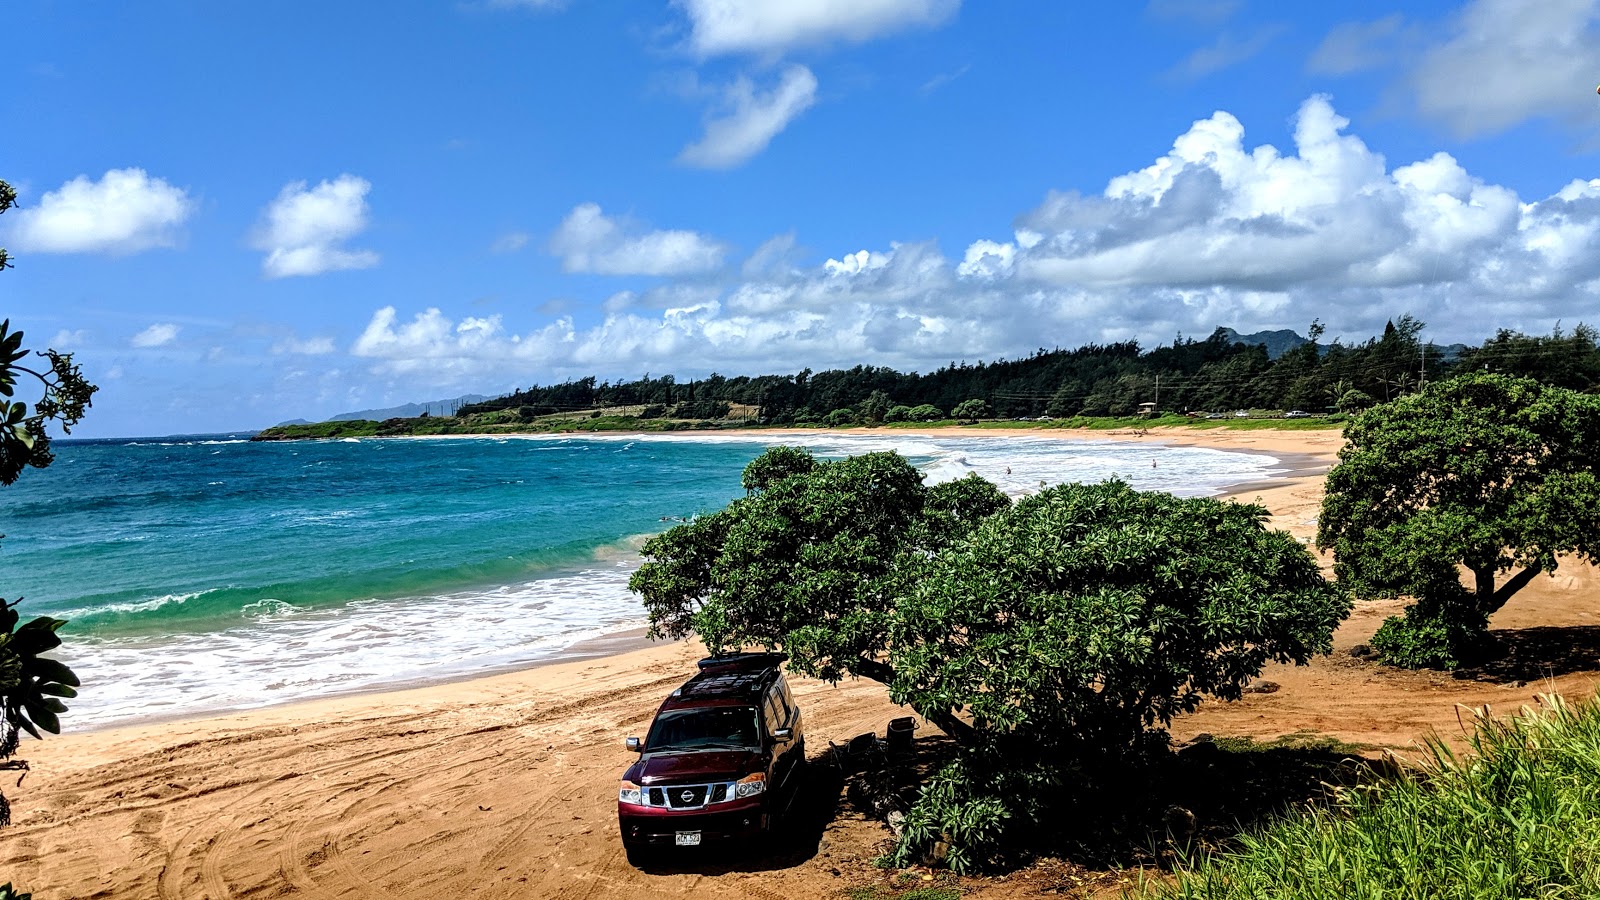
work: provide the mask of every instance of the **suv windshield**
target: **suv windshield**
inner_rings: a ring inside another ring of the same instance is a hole
[[[645,747],[650,752],[712,748],[743,748],[759,746],[756,710],[752,707],[739,706],[695,709],[667,712],[658,717],[647,736]]]

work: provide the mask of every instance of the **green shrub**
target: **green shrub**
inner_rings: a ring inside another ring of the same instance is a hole
[[[1452,670],[1483,655],[1488,643],[1485,636],[1486,623],[1467,608],[1458,607],[1449,614],[1423,611],[1423,603],[1407,606],[1404,616],[1388,617],[1372,638],[1370,645],[1383,663],[1397,667]]]
[[[1331,806],[1306,810],[1242,837],[1235,848],[1192,858],[1171,883],[1145,885],[1144,896],[1166,900],[1366,900],[1479,900],[1485,898],[1589,898],[1600,896],[1600,707],[1593,702],[1573,707],[1557,697],[1540,697],[1541,706],[1508,719],[1478,718],[1469,742],[1470,753],[1459,756],[1437,738],[1429,738],[1419,767],[1371,786],[1337,789]]]

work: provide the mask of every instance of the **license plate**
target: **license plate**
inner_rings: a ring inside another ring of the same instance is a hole
[[[682,831],[676,832],[675,839],[676,846],[698,846],[701,842],[701,832],[697,831]]]

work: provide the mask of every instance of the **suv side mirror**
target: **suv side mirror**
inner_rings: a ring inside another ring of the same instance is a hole
[[[641,739],[637,737],[630,736],[625,739],[625,745],[628,750],[634,752],[641,752],[643,747]]]
[[[792,740],[793,736],[793,728],[783,727],[772,730],[773,737],[776,741],[785,742]]]

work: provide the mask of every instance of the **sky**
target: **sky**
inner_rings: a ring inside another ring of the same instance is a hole
[[[1289,4],[1250,0],[649,0],[420,0],[218,3],[207,0],[25,0],[7,7],[7,52],[0,56],[0,176],[18,189],[20,206],[0,217],[0,242],[16,260],[0,277],[0,309],[34,346],[71,351],[100,391],[76,437],[215,432],[582,377],[744,375],[870,364],[917,370],[1132,338],[1148,347],[1230,326],[1242,332],[1325,324],[1327,337],[1359,342],[1407,311],[1426,322],[1425,340],[1475,343],[1505,327],[1535,333],[1600,320],[1600,0]]]

